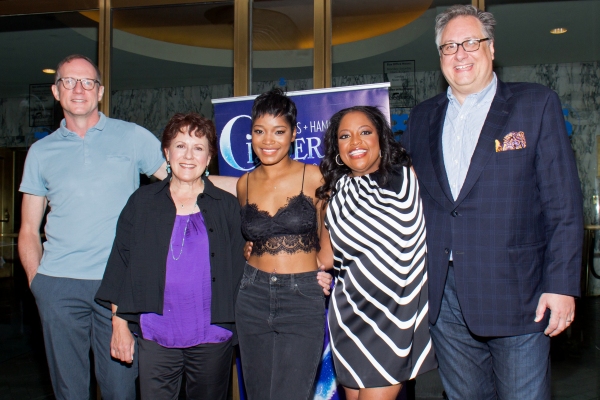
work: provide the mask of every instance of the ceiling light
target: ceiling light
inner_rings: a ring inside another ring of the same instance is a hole
[[[567,32],[567,29],[565,28],[555,28],[549,31],[551,32],[549,33],[554,34],[563,34]]]
[[[41,71],[47,74],[54,74],[56,71],[54,69],[46,68]]]

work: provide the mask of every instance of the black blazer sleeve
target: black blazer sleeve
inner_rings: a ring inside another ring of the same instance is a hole
[[[230,232],[232,247],[232,287],[234,299],[234,306],[237,299],[237,297],[241,280],[243,275],[245,260],[243,253],[243,249],[245,245],[245,240],[242,235],[241,226],[241,219],[240,206],[238,200],[234,199],[233,209],[231,213],[228,213]]]
[[[111,308],[111,304],[119,305],[119,299],[123,289],[123,285],[126,280],[127,273],[129,266],[130,246],[133,228],[133,222],[135,206],[135,201],[136,191],[129,199],[126,205],[122,211],[117,222],[116,235],[101,284],[96,296],[96,301],[107,308]]]

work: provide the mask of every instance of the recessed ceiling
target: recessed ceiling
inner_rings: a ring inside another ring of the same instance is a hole
[[[160,87],[231,84],[233,71],[233,54],[228,44],[234,34],[224,32],[231,14],[226,8],[215,8],[214,4],[204,4],[201,15],[192,15],[190,6],[153,8],[165,17],[152,28],[161,37],[171,31],[169,26],[178,21],[178,34],[172,34],[171,39],[158,40],[149,36],[142,16],[150,14],[150,9],[113,10],[116,30],[113,35],[112,90]],[[456,0],[413,1],[387,0],[333,0],[333,38],[344,38],[356,31],[363,39],[337,39],[333,48],[333,76],[348,75],[381,74],[383,61],[415,60],[417,70],[439,70],[439,60],[434,43],[433,27],[435,15]],[[496,66],[506,66],[600,61],[600,0],[533,2],[486,0],[486,5],[498,21],[496,32]],[[98,17],[97,11],[90,14],[68,13],[2,17],[0,28],[0,55],[4,62],[0,63],[0,98],[27,96],[29,84],[52,82],[52,76],[41,73],[42,69],[55,66],[67,54],[82,53],[96,60],[98,29],[92,17]],[[306,32],[312,32],[312,20],[308,25],[300,22],[312,17],[312,8],[294,8],[294,3],[299,4],[308,0],[254,2],[259,10],[276,13],[283,23],[293,22],[294,28],[284,36],[286,40],[269,39],[276,50],[258,50],[255,43],[253,80],[258,81],[282,77],[292,79],[312,77],[312,52],[304,43]],[[398,16],[402,7],[410,22],[398,22],[402,27],[375,23],[387,13],[370,4],[387,5],[390,15]],[[216,48],[200,45],[201,36],[216,36],[211,43],[222,43]],[[566,27],[568,32],[562,35],[550,35],[549,30],[556,27]],[[212,27],[207,34],[189,33],[198,26]],[[261,29],[267,38],[262,44],[269,43],[268,36],[278,34],[278,29]],[[405,10],[409,3],[415,5],[414,15]],[[284,50],[292,41],[299,50]],[[129,16],[120,22],[120,15]],[[422,11],[418,6],[429,7]]]
[[[197,47],[233,50],[233,36],[234,4],[203,4],[198,5],[175,7],[151,7],[140,9],[120,9],[113,11],[113,27],[120,31],[158,41]],[[409,24],[422,15],[431,6],[432,0],[406,0],[394,2],[388,0],[344,1],[343,6],[337,7],[333,3],[334,11],[332,43],[336,45],[354,42],[393,32]],[[313,0],[281,0],[255,3],[252,14],[253,38],[253,49],[260,51],[310,49],[314,47],[313,32]],[[98,12],[80,12],[98,24],[99,18]]]

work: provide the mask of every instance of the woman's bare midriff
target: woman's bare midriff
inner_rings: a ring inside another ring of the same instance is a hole
[[[254,267],[264,272],[282,274],[288,274],[308,272],[317,270],[318,268],[316,256],[316,250],[309,253],[303,252],[298,252],[293,254],[289,254],[284,252],[274,255],[268,254],[264,254],[260,256],[251,255],[247,262]]]

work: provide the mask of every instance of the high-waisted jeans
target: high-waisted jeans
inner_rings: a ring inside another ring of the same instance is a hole
[[[325,311],[325,301],[323,292],[317,281],[317,271],[295,274],[286,274],[266,273],[246,264],[236,305],[236,324],[239,341],[245,386],[249,400],[296,400],[306,400],[311,395],[318,365],[321,357],[324,337]]]

